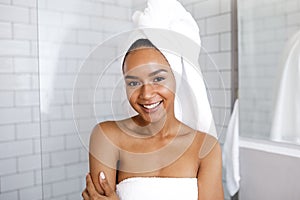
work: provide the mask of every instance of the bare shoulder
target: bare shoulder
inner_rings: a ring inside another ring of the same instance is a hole
[[[190,127],[185,125],[186,126],[183,126],[184,133],[186,133],[194,135],[193,143],[193,147],[198,153],[198,157],[200,160],[200,161],[210,157],[214,158],[221,159],[221,148],[218,139],[212,135],[207,133],[196,130]]]
[[[197,131],[197,133],[195,139],[199,148],[199,158],[202,159],[209,157],[220,157],[221,155],[221,148],[218,139],[211,135],[203,132]]]
[[[116,121],[103,121],[105,122],[101,122],[95,125],[93,130],[92,135],[96,136],[97,134],[98,136],[101,135],[102,137],[104,136],[115,144],[118,144],[119,142],[119,140],[118,139],[121,133],[120,129],[119,129]]]

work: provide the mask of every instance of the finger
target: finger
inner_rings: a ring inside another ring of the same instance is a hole
[[[100,184],[102,187],[104,191],[105,196],[109,197],[113,195],[114,193],[113,189],[110,186],[105,176],[104,172],[100,172],[99,178],[100,180],[99,179]]]
[[[90,198],[88,194],[87,189],[86,189],[82,192],[82,196],[84,200],[90,200]]]
[[[97,193],[97,191],[95,187],[93,181],[92,183],[91,175],[88,173],[86,177],[86,189],[89,196],[91,196]]]

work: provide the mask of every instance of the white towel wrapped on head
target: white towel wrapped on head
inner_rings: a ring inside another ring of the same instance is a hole
[[[206,88],[198,61],[201,47],[201,42],[198,25],[189,12],[176,0],[148,0],[147,5],[149,6],[142,12],[137,10],[132,17],[137,29],[137,31],[132,34],[127,43],[129,47],[132,43],[138,39],[145,38],[149,39],[162,53],[166,58],[175,74],[176,84],[178,86],[176,90],[175,113],[175,117],[192,128],[205,132],[217,137],[217,133],[212,113],[208,99]]]

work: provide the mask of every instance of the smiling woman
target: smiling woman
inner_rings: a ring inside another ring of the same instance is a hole
[[[144,29],[137,30],[138,35],[133,39],[122,61],[122,75],[127,100],[136,113],[123,119],[101,122],[95,126],[90,137],[89,152],[90,172],[86,178],[87,187],[82,194],[85,200],[92,199],[119,199],[123,200],[152,199],[170,199],[174,200],[181,199],[199,199],[203,200],[210,199],[218,200],[224,199],[222,183],[222,163],[220,146],[216,138],[210,135],[215,130],[203,80],[191,63],[198,59],[200,40],[197,24],[178,2],[174,0],[166,0],[168,4],[174,6],[178,11],[174,17],[181,13],[179,23],[183,22],[189,25],[190,34],[186,36],[170,31],[163,31]],[[151,13],[151,9],[161,9],[161,1],[151,0],[147,3],[150,9],[147,14]],[[167,51],[172,49],[164,46],[165,42],[174,45],[177,49],[178,54]],[[176,109],[176,97],[182,100],[181,116]],[[181,54],[182,48],[177,47],[185,47],[189,53]],[[187,62],[185,55],[192,61]],[[203,107],[198,107],[199,103]],[[189,78],[184,77],[188,74]],[[151,18],[148,22],[152,22]]]
[[[174,74],[166,57],[147,39],[139,39],[132,44],[124,59],[123,66],[123,73],[128,101],[138,115],[123,120],[103,122],[95,126],[90,139],[90,173],[87,177],[87,189],[82,193],[85,199],[101,198],[130,200],[139,199],[223,199],[221,156],[220,146],[215,138],[188,126],[177,119],[174,110],[174,105],[176,89],[176,83]],[[204,141],[213,144],[208,155],[204,157],[200,156],[204,148]],[[144,194],[145,189],[152,194]],[[173,189],[180,186],[180,190]]]

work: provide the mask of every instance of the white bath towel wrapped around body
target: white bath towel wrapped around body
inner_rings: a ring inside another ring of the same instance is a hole
[[[198,200],[198,195],[197,178],[178,178],[144,177],[132,177],[134,178],[129,178],[122,181],[116,186],[116,190],[120,200],[186,200]]]

